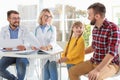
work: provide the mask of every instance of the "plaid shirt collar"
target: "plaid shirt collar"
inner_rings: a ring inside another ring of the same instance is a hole
[[[104,28],[109,25],[109,23],[106,18],[103,22],[102,27],[101,25],[100,29]],[[96,25],[94,28],[98,28]]]

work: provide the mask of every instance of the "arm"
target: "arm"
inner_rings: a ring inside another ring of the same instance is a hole
[[[49,39],[50,41],[48,45],[46,46],[41,46],[40,49],[45,50],[49,50],[53,48],[54,48],[54,47],[56,43],[56,28],[54,26],[50,26],[52,27],[52,34],[50,38]]]
[[[69,58],[65,57],[65,53],[67,45],[69,44],[67,42],[66,48],[65,46],[64,50],[62,54],[60,59],[58,59],[58,63],[62,63],[68,61],[68,59]]]
[[[94,69],[98,71],[100,72],[105,66],[106,66],[113,60],[114,56],[110,55],[112,54],[107,54],[100,64]]]
[[[81,36],[81,37],[78,41],[76,46],[73,48],[75,49],[71,48],[72,50],[71,49],[67,56],[68,59],[71,60],[75,59],[80,56],[84,56],[85,50],[85,45],[83,36]],[[74,45],[74,44],[73,43],[73,45]]]
[[[103,68],[110,63],[117,54],[116,51],[116,47],[118,50],[119,40],[119,35],[120,35],[118,31],[117,27],[114,27],[114,29],[111,29],[111,35],[109,39],[108,40],[109,44],[108,45],[108,54],[106,54],[106,55],[102,61],[96,68],[98,71],[101,71],[102,69]]]
[[[40,44],[39,42],[33,33],[31,32],[26,28],[25,29],[25,34],[24,32],[25,37],[24,35],[25,39],[25,43],[26,42],[30,45],[26,45],[26,47],[33,47],[31,48],[35,50],[39,48]]]
[[[118,47],[119,42],[118,44],[119,36],[118,38],[119,34],[119,31],[118,33],[117,27],[114,27],[113,25],[113,29],[111,29],[110,33],[110,37],[108,39],[108,44],[109,42],[108,47],[108,52],[105,57],[104,57],[102,61],[96,68],[89,72],[89,76],[88,74],[89,80],[95,79],[93,80],[97,80],[100,72],[101,70],[102,72],[103,68],[110,64],[113,59],[117,54],[117,51],[115,51],[119,48]]]
[[[53,33],[51,38],[50,41],[49,45],[47,45],[48,49],[50,49],[54,47],[56,43],[56,38],[57,40],[56,36],[57,38],[56,27],[53,26],[52,29],[53,29]]]
[[[93,52],[94,50],[92,47],[92,45],[90,46],[89,47],[85,49],[85,54],[88,54]]]
[[[110,63],[114,57],[110,54],[107,54],[100,64],[94,69],[93,70],[89,72],[88,76],[89,80],[94,80],[92,79],[97,80],[99,75],[100,71]]]

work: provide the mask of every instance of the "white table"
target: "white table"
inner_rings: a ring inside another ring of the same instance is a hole
[[[62,52],[62,48],[58,47],[60,48],[56,47],[55,49],[50,51],[45,51],[50,54],[37,54],[37,52],[35,52],[31,54],[26,54],[28,55],[23,54],[22,53],[26,52],[26,51],[20,51],[8,52],[4,52],[0,51],[0,57],[17,57],[24,58],[35,59],[39,59],[39,61],[41,61],[52,56],[54,56],[58,55]],[[37,70],[38,72],[38,76],[40,80],[43,80],[43,75],[39,74],[40,72],[39,71],[41,71],[40,67],[39,70]],[[41,64],[37,66],[42,66],[40,65],[44,66],[45,65]],[[28,53],[30,50],[27,51]],[[20,53],[22,54],[16,54],[19,53]]]

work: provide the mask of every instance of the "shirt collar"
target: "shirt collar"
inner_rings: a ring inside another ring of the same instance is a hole
[[[39,27],[43,28],[47,28],[48,27],[49,29],[50,25],[46,24],[44,25],[39,25]]]
[[[105,27],[109,25],[109,20],[108,22],[106,18],[103,23],[103,27]]]
[[[102,27],[101,25],[100,29],[105,28],[107,28],[105,27],[109,25],[109,20],[108,22],[106,18],[103,22]],[[97,28],[97,26],[94,27]]]
[[[18,27],[14,30],[12,30],[10,26],[9,25],[9,30],[13,31],[16,31],[20,28]]]

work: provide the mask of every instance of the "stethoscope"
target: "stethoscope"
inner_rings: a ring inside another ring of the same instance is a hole
[[[53,32],[52,26],[50,25],[49,29],[46,31],[49,32],[49,31]],[[36,28],[35,31],[35,36],[37,36],[37,31],[40,27],[40,26]]]

